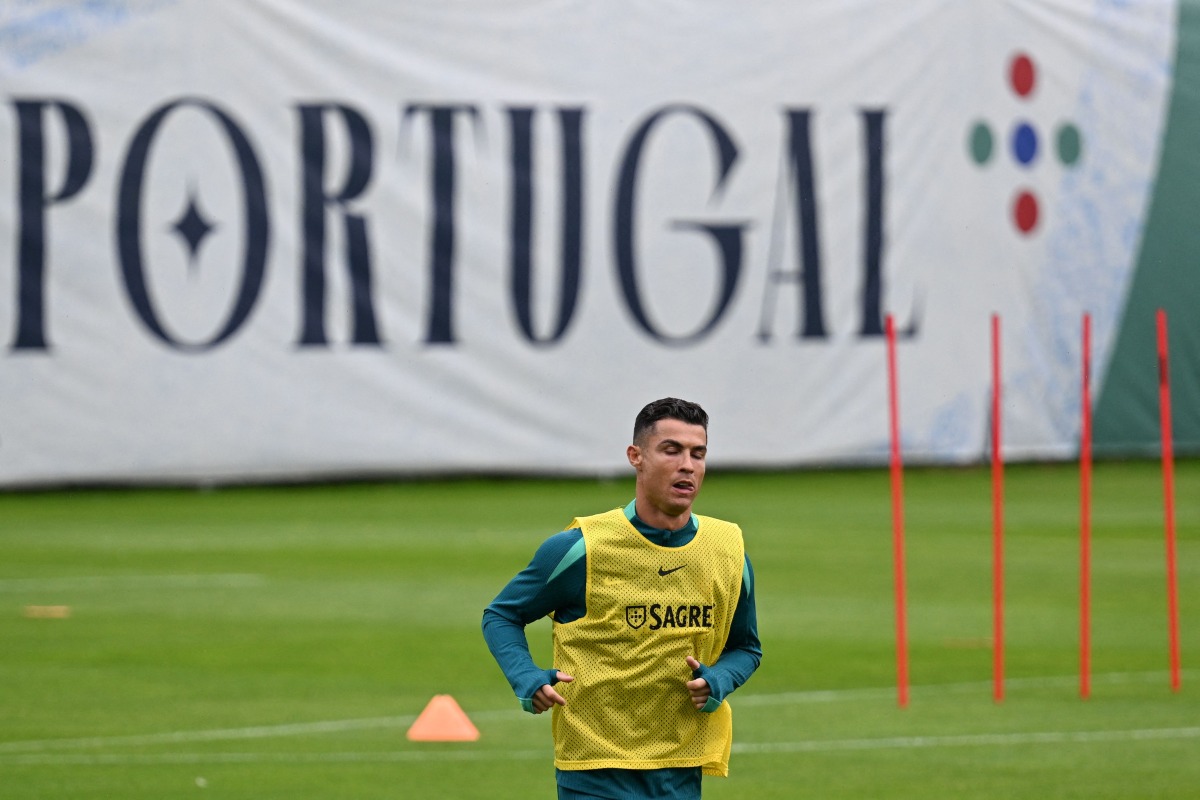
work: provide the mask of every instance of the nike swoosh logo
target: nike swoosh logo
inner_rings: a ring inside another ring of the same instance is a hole
[[[687,564],[667,570],[665,570],[661,567],[659,568],[658,573],[661,576],[665,576],[684,568]]]

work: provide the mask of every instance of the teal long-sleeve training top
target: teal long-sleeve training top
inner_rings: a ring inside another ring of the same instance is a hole
[[[532,660],[524,627],[552,613],[556,621],[566,623],[580,618],[586,614],[586,550],[581,530],[576,528],[557,533],[543,542],[528,565],[511,580],[484,611],[482,624],[484,639],[525,711],[532,711],[532,697],[543,685],[556,683],[555,668],[540,669]],[[761,662],[762,651],[757,628],[753,569],[747,555],[744,568],[742,586],[726,646],[716,664],[703,666],[696,674],[707,681],[712,693],[705,711],[715,710],[725,698],[747,681]],[[604,788],[597,796],[645,796],[633,785],[627,794],[619,789],[628,780],[643,788],[646,781],[665,782],[663,797],[699,797],[700,768],[645,770],[558,771],[559,790],[586,792]],[[694,515],[682,529],[668,530],[649,527],[637,516],[633,500],[625,507],[625,514],[637,530],[651,542],[662,547],[680,547],[691,541],[699,527]],[[695,794],[686,788],[694,784]]]

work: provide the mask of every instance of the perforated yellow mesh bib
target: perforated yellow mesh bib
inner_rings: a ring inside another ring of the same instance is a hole
[[[564,770],[611,768],[644,769],[699,766],[708,774],[726,776],[732,736],[732,713],[727,701],[711,714],[695,710],[685,685],[692,675],[685,658],[690,655],[707,665],[716,663],[726,643],[741,587],[744,559],[742,536],[738,525],[698,515],[699,528],[691,543],[674,549],[649,543],[629,522],[620,508],[603,514],[576,519],[571,526],[582,529],[587,555],[586,615],[576,621],[554,624],[554,666],[576,678],[556,687],[568,705],[554,708],[555,765]]]

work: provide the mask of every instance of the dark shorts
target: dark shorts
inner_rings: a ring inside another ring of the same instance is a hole
[[[702,771],[699,767],[649,770],[604,769],[600,770],[570,771],[556,770],[559,800],[700,800]]]

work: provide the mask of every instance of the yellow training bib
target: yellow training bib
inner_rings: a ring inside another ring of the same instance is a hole
[[[656,546],[638,532],[619,508],[606,513],[577,519],[570,526],[582,529],[587,557],[586,615],[576,621],[554,624],[554,667],[576,678],[555,688],[568,703],[554,708],[555,766],[564,770],[611,768],[642,769],[699,766],[709,775],[727,775],[732,735],[732,712],[726,701],[714,713],[702,713],[693,707],[685,683],[692,678],[686,655],[708,665],[716,663],[726,643],[740,593],[744,564],[742,535],[738,525],[698,515],[699,528],[691,542],[679,548]]]

